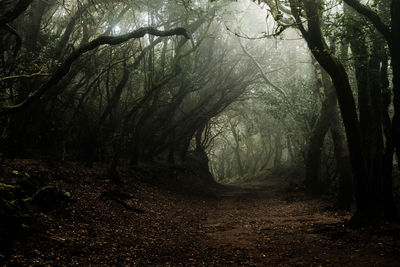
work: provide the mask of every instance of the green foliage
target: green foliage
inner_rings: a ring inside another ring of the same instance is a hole
[[[25,178],[29,178],[30,177],[29,173],[25,172],[26,171],[22,172],[21,172],[17,170],[13,170],[12,173],[14,175],[17,177]]]
[[[23,184],[20,186],[12,185],[4,183],[0,183],[0,243],[5,245],[0,248],[0,254],[6,252],[2,250],[14,240],[31,230],[33,215],[39,211],[48,211],[67,203],[67,204],[75,202],[71,199],[71,193],[62,191],[52,186],[46,186],[41,188],[35,192],[34,194],[30,188],[25,188]],[[29,173],[13,170],[12,173],[19,181],[29,179]]]
[[[32,215],[36,210],[31,197],[27,197],[24,193],[19,187],[3,183],[0,183],[0,243],[5,244],[10,240],[14,239],[14,237],[23,233],[30,229]]]

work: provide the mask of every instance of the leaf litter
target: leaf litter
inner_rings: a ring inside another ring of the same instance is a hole
[[[287,193],[284,182],[278,178],[271,178],[232,185],[218,186],[211,194],[203,196],[186,194],[159,187],[146,181],[146,177],[150,172],[154,179],[160,174],[146,166],[143,170],[127,170],[120,173],[130,182],[120,185],[112,185],[104,174],[106,170],[102,165],[90,170],[77,163],[63,163],[51,168],[41,161],[19,160],[2,169],[1,177],[9,177],[16,170],[29,173],[30,177],[46,177],[46,183],[56,184],[77,201],[72,205],[36,215],[34,229],[31,235],[15,241],[6,256],[4,266],[28,265],[75,266],[128,266],[132,265],[147,266],[400,266],[400,232],[398,226],[389,226],[385,229],[377,228],[350,229],[345,226],[350,214],[329,209],[329,203],[305,197],[301,192]],[[101,197],[104,192],[115,192],[107,197]],[[117,201],[110,196],[120,199],[124,204]],[[174,175],[175,171],[167,175]]]

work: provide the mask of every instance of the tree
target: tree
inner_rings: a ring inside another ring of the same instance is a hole
[[[383,201],[381,186],[377,187],[373,185],[379,184],[380,186],[384,180],[391,179],[391,174],[387,174],[380,169],[381,163],[385,157],[382,152],[374,152],[375,159],[370,162],[362,140],[366,136],[367,132],[361,132],[362,127],[358,119],[356,108],[347,74],[340,60],[334,56],[326,43],[322,32],[320,19],[322,7],[321,3],[316,4],[314,1],[305,1],[302,3],[295,1],[290,1],[292,13],[296,21],[298,27],[308,44],[312,52],[316,59],[329,74],[332,79],[336,90],[346,132],[352,166],[354,175],[357,212],[353,218],[357,222],[366,222],[372,218],[377,219],[382,217],[389,218],[395,218],[395,210],[393,210],[391,204]],[[360,109],[360,117],[368,116],[369,109]],[[303,26],[302,17],[302,9],[307,20],[307,28]],[[360,105],[367,104],[368,99],[361,99]],[[380,138],[378,135],[374,140],[381,142]],[[375,115],[379,117],[379,114],[375,108]],[[367,121],[372,120],[368,117]]]
[[[400,158],[400,81],[400,53],[398,49],[400,45],[400,19],[398,15],[400,11],[400,2],[396,0],[391,1],[390,8],[390,20],[389,25],[385,24],[384,20],[380,17],[378,13],[369,7],[361,3],[357,0],[345,0],[344,2],[350,6],[359,13],[369,20],[382,35],[386,41],[389,48],[393,73],[393,97],[394,115],[392,119],[392,128],[391,132],[393,145],[396,151],[397,158]],[[382,3],[379,8],[387,8]]]

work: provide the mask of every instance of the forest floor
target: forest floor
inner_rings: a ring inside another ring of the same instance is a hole
[[[45,213],[39,213],[35,218],[34,231],[30,236],[14,242],[5,259],[5,266],[26,265],[71,266],[125,266],[129,265],[150,266],[338,266],[400,266],[400,232],[396,226],[375,227],[352,230],[344,225],[350,214],[337,212],[331,208],[327,202],[308,198],[281,177],[267,176],[236,184],[217,186],[212,196],[191,196],[175,193],[149,184],[138,178],[138,173],[124,173],[131,181],[116,188],[102,174],[104,169],[91,170],[73,164],[51,169],[36,163],[19,162],[19,165],[8,166],[3,171],[2,175],[23,165],[32,174],[48,175],[51,183],[69,192],[76,201],[74,204]],[[134,196],[121,202],[105,194],[111,189]]]

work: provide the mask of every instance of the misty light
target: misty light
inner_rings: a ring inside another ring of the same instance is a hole
[[[119,34],[121,32],[121,28],[117,25],[115,27],[114,25],[113,31],[114,33]]]
[[[400,0],[145,0],[141,1],[79,0],[0,0],[0,244],[0,266],[53,265],[237,266],[370,266],[399,266],[400,244],[397,239],[400,228],[400,106],[400,56],[396,49],[400,44]]]

